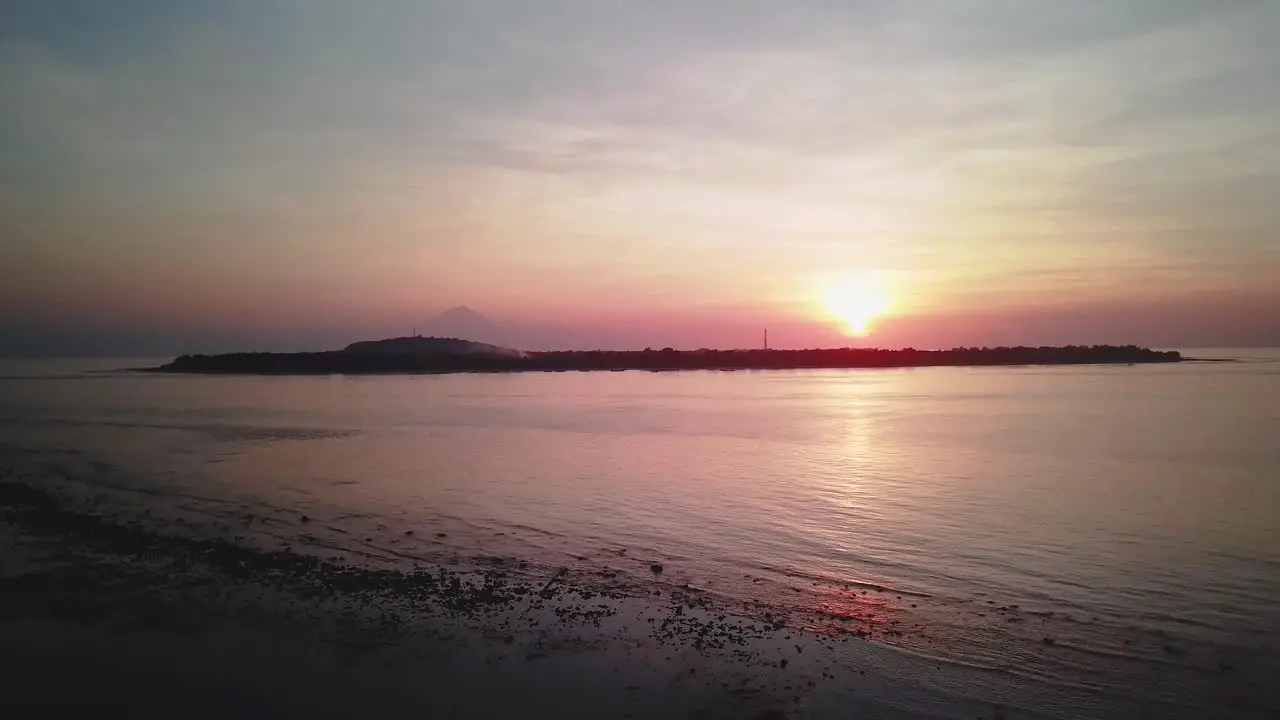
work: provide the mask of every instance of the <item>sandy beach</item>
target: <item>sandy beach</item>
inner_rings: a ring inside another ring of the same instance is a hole
[[[1,648],[8,668],[3,704],[19,714],[68,710],[220,717],[243,713],[278,716],[345,717],[358,713],[384,717],[802,717],[823,707],[851,707],[844,691],[874,688],[874,676],[836,665],[835,645],[849,642],[728,616],[702,606],[694,593],[645,599],[569,586],[554,575],[540,586],[499,569],[469,573],[425,569],[411,574],[363,570],[288,552],[260,553],[221,543],[160,536],[60,508],[50,495],[8,483],[4,495],[6,548],[0,597],[5,621]],[[840,657],[850,660],[869,648],[843,647]]]
[[[909,709],[878,705],[892,673],[910,670],[857,637],[822,636],[714,611],[693,590],[644,598],[572,586],[554,574],[541,584],[499,568],[474,572],[423,569],[413,573],[361,569],[290,552],[262,553],[223,543],[162,536],[61,508],[53,497],[21,485],[6,484],[2,602],[5,619],[2,650],[9,668],[3,703],[16,712],[70,710],[222,717],[240,713],[339,718],[359,713],[385,717],[634,717],[748,718],[823,717],[858,708],[864,716],[907,716]],[[969,707],[970,716],[1000,717],[999,704]]]
[[[220,541],[155,533],[140,523],[116,524],[22,483],[0,483],[4,553],[0,571],[0,649],[6,665],[2,705],[7,717],[71,711],[139,716],[409,717],[694,718],[952,717],[957,718],[1048,717],[1030,710],[1045,703],[1033,686],[1003,673],[916,657],[860,638],[856,632],[810,632],[790,627],[784,618],[733,616],[696,588],[663,586],[657,566],[652,589],[604,590],[581,584],[564,572],[530,568],[514,559],[492,558],[469,570],[422,566],[411,572],[379,569],[287,550],[267,552]],[[1098,717],[1167,717],[1176,709],[1144,706],[1125,698],[1063,694],[1055,700]]]

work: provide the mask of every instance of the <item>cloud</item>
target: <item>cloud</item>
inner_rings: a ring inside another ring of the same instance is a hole
[[[335,0],[224,3],[200,7],[132,0],[105,10],[92,4],[59,14],[40,3],[24,3],[0,33],[0,275],[9,306],[90,306],[107,297],[157,297],[180,285],[192,294],[187,312],[221,321],[240,306],[227,297],[271,299],[279,324],[296,322],[304,307],[332,315],[359,304],[363,323],[413,305],[496,304],[516,313],[522,304],[553,314],[605,295],[618,307],[804,303],[818,277],[834,268],[889,270],[915,290],[905,305],[934,307],[1015,297],[1037,281],[1093,299],[1129,288],[1181,286],[1191,291],[1261,288],[1280,262],[1273,250],[1280,223],[1272,196],[1280,175],[1276,54],[1269,47],[1280,20],[1266,4],[1163,1],[1053,5],[1004,2],[713,1],[381,2],[359,7]],[[142,316],[146,303],[120,300],[116,313]]]

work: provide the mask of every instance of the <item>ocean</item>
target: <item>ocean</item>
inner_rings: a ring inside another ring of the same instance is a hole
[[[849,632],[939,670],[928,682],[958,697],[976,693],[1045,717],[1107,717],[1115,707],[1156,707],[1161,716],[1268,716],[1280,670],[1280,350],[1186,350],[1186,356],[1237,360],[1166,365],[813,371],[560,373],[289,377],[143,375],[119,370],[154,360],[0,362],[0,476],[56,490],[108,517],[147,523],[159,531],[228,539],[247,546],[296,550],[382,567],[411,568],[425,562],[466,569],[496,557],[517,559],[531,576],[562,566],[575,581],[642,595],[656,585],[699,588],[730,613],[779,618],[816,633]],[[890,678],[909,696],[917,678]],[[943,708],[920,707],[919,716],[947,716]]]

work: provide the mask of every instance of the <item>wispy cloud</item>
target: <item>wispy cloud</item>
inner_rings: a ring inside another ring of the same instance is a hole
[[[1172,304],[1196,292],[1264,292],[1277,259],[1280,116],[1280,55],[1271,46],[1280,16],[1268,3],[1165,0],[1125,3],[916,2],[740,1],[377,2],[358,6],[336,0],[173,4],[138,1],[51,11],[52,3],[16,2],[0,39],[0,297],[9,307],[96,306],[111,288],[130,287],[140,299],[115,313],[175,319],[179,310],[149,307],[150,299],[181,286],[189,293],[180,313],[235,314],[242,298],[269,298],[281,324],[317,307],[367,320],[460,301],[565,314],[585,306],[803,305],[818,278],[836,269],[882,268],[901,278],[903,308],[994,307],[1041,283],[1081,302],[1158,291]],[[582,322],[607,322],[606,313],[592,312]]]

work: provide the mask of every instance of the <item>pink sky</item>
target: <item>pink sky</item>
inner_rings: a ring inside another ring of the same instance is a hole
[[[783,15],[731,4],[658,2],[643,9],[559,0],[533,10],[503,2],[405,4],[352,21],[341,2],[162,11],[81,9],[71,14],[19,13],[0,39],[0,351],[55,352],[86,336],[114,350],[237,349],[237,345],[311,347],[407,331],[446,307],[465,304],[522,331],[529,344],[752,346],[767,325],[779,347],[844,344],[913,345],[1126,342],[1170,346],[1280,343],[1280,147],[1275,16],[1255,7],[1147,3],[963,8],[940,2],[860,7],[805,0]],[[834,281],[871,275],[882,279],[889,307],[866,338],[848,339],[823,301]]]

